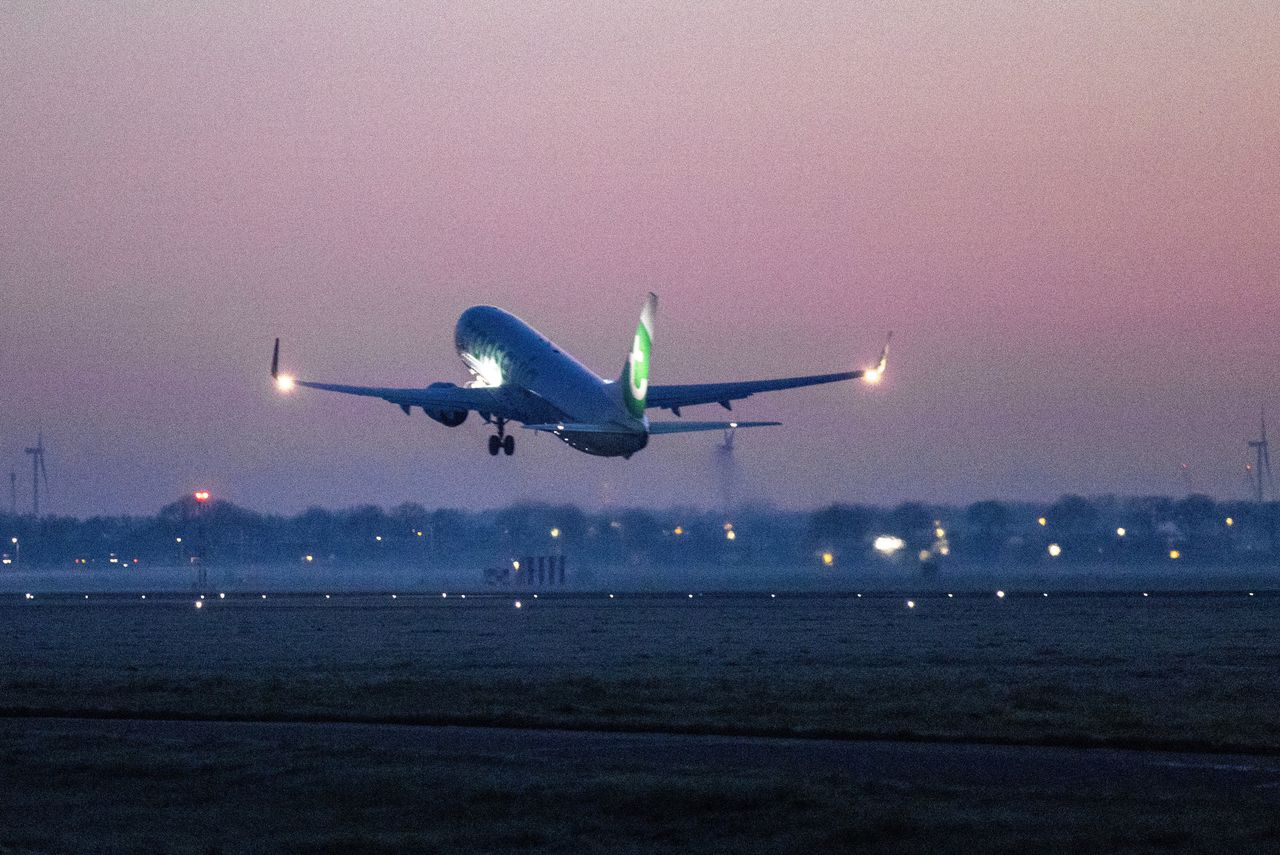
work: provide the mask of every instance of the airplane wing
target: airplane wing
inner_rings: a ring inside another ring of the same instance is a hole
[[[512,418],[512,404],[504,387],[461,387],[451,383],[436,383],[424,388],[376,387],[306,381],[279,372],[279,341],[277,338],[273,351],[271,375],[280,389],[286,392],[295,387],[309,388],[351,395],[378,398],[397,405],[407,414],[412,406],[438,413],[458,413],[472,410],[485,414]]]
[[[646,400],[646,407],[669,409],[678,416],[681,407],[710,403],[718,403],[726,409],[731,409],[730,401],[743,399],[758,393],[865,378],[869,382],[878,382],[883,375],[887,362],[889,345],[887,340],[876,365],[872,368],[841,372],[764,380],[701,384],[669,385],[653,385],[649,387]]]

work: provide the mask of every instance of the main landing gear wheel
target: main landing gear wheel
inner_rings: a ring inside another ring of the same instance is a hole
[[[505,455],[510,456],[514,454],[514,435],[507,435],[501,442]]]
[[[499,437],[495,435],[491,435],[489,438],[488,448],[490,455],[496,456],[503,444],[503,440]]]

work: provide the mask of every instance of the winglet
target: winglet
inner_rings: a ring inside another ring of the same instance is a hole
[[[272,357],[271,366],[271,376],[273,380],[278,380],[279,376],[278,367],[279,369],[279,358],[280,340],[277,336],[275,340]]]
[[[892,339],[892,332],[889,332],[886,337],[886,341],[883,347],[876,365],[872,368],[868,369],[863,372],[863,377],[869,384],[877,384],[882,378],[886,369],[890,343]]]

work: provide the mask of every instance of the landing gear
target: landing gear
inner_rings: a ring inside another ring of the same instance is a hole
[[[490,455],[494,456],[498,455],[500,451],[509,456],[513,455],[514,451],[514,436],[505,434],[505,419],[496,420],[497,430],[497,434],[489,437],[488,447]]]

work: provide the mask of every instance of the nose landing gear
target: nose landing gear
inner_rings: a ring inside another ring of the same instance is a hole
[[[509,435],[505,433],[505,420],[496,420],[498,434],[488,437],[488,448],[490,455],[495,456],[501,451],[507,456],[513,455],[515,444],[513,435]]]

